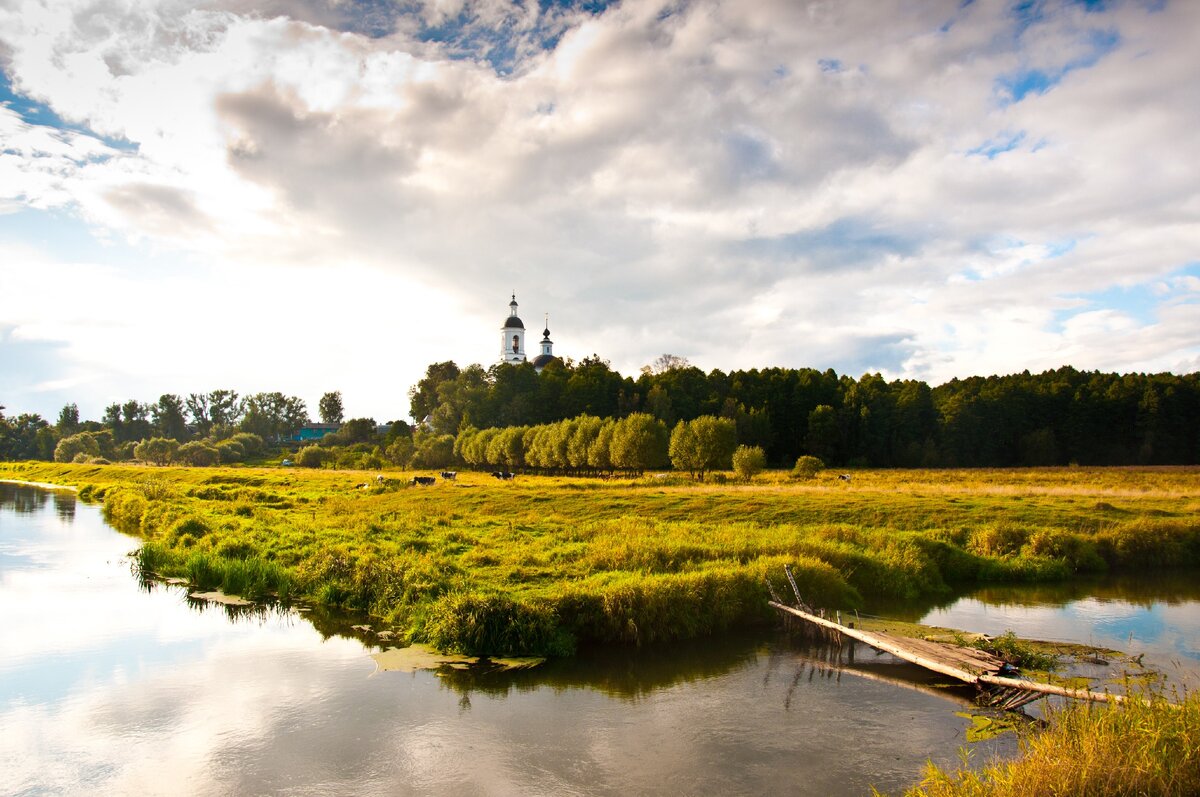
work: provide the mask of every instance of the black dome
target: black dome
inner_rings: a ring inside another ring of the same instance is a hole
[[[541,368],[558,358],[556,356],[548,354],[542,354],[533,359],[532,362],[535,368]]]
[[[524,325],[520,318],[516,316],[510,316],[506,318],[502,328],[514,328],[525,329]]]

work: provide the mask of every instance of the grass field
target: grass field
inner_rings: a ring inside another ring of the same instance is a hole
[[[75,486],[84,500],[103,500],[106,516],[116,527],[145,539],[139,558],[147,571],[192,579],[198,586],[253,597],[273,595],[365,610],[393,625],[405,638],[471,654],[566,654],[581,642],[642,642],[694,637],[771,619],[765,604],[768,580],[784,595],[783,564],[793,564],[806,599],[817,605],[845,608],[945,593],[952,585],[1065,579],[1078,572],[1200,565],[1200,469],[1050,469],[981,471],[855,471],[848,483],[828,474],[804,483],[770,472],[750,484],[697,484],[676,476],[607,480],[527,476],[505,483],[474,472],[426,488],[408,485],[409,473],[388,472],[385,487],[374,486],[374,472],[254,468],[168,468],[0,462],[0,477]]]

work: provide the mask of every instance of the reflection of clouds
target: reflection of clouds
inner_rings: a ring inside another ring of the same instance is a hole
[[[1040,606],[1023,606],[1015,602],[1015,594],[1003,605],[989,604],[974,598],[961,599],[950,606],[927,614],[922,622],[997,635],[1012,629],[1018,636],[1080,643],[1117,649],[1133,655],[1144,653],[1146,666],[1163,672],[1186,683],[1196,683],[1200,673],[1200,600],[1147,601],[1142,595],[1137,604],[1109,597],[1103,599],[1091,597],[1070,601],[1060,607]]]
[[[495,692],[473,691],[469,711],[460,707],[461,690],[446,687],[434,673],[379,673],[360,643],[336,636],[323,640],[314,628],[290,615],[269,615],[230,623],[223,610],[190,610],[178,590],[143,591],[112,552],[123,553],[129,541],[108,531],[91,541],[86,532],[104,531],[94,508],[81,507],[73,532],[48,531],[46,552],[57,543],[68,573],[20,573],[0,591],[0,633],[19,648],[0,647],[0,672],[14,693],[0,697],[0,792],[253,794],[306,792],[372,794],[623,794],[659,790],[754,793],[792,789],[799,777],[810,792],[863,794],[871,783],[892,791],[913,782],[930,750],[944,751],[949,764],[964,726],[942,699],[867,681],[822,675],[793,684],[794,657],[767,648],[692,672],[687,656],[673,658],[679,678],[663,678],[666,658],[641,663],[632,681],[656,685],[637,692],[637,700],[605,693],[583,681],[566,686],[529,677],[525,688]],[[12,630],[6,621],[22,620],[18,604],[38,606],[37,617]]]

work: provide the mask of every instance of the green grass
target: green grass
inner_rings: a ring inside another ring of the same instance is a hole
[[[1022,756],[1015,760],[974,767],[966,765],[951,771],[928,765],[921,784],[905,793],[910,797],[1028,797],[1032,795],[1054,795],[1058,797],[1120,797],[1142,795],[1161,797],[1189,797],[1200,793],[1200,695],[1191,695],[1178,706],[1170,706],[1159,697],[1146,702],[1133,700],[1120,705],[1077,703],[1051,710],[1047,730],[1026,730],[1021,740]]]
[[[981,471],[856,471],[848,484],[827,473],[812,481],[795,482],[784,472],[764,473],[749,485],[709,485],[659,480],[525,477],[503,484],[481,474],[461,473],[458,482],[409,488],[407,473],[387,473],[391,486],[358,490],[375,473],[257,468],[161,468],[0,462],[0,477],[74,485],[85,500],[101,500],[110,523],[145,540],[140,559],[145,569],[254,598],[272,595],[364,610],[392,624],[410,639],[476,655],[562,654],[583,642],[649,642],[696,637],[773,619],[765,605],[768,583],[788,595],[782,565],[791,563],[808,602],[832,608],[883,605],[946,593],[953,585],[1054,581],[1115,568],[1147,569],[1200,565],[1200,469],[1056,469]]]

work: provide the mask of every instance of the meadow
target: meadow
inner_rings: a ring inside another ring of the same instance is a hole
[[[411,472],[385,472],[385,485],[375,485],[376,472],[237,467],[197,468],[4,462],[0,477],[74,486],[83,500],[100,501],[111,524],[144,540],[136,558],[147,573],[189,578],[197,587],[257,598],[303,601],[367,611],[405,640],[424,642],[444,650],[486,655],[567,655],[582,643],[644,643],[709,635],[735,626],[771,622],[767,583],[786,596],[783,564],[792,564],[806,601],[830,608],[883,607],[985,582],[1058,581],[1082,572],[1200,566],[1200,468],[854,471],[848,482],[826,472],[808,481],[792,481],[784,471],[762,474],[753,483],[698,483],[672,473],[612,480],[523,476],[506,483],[470,471],[428,487],[411,486]]]

